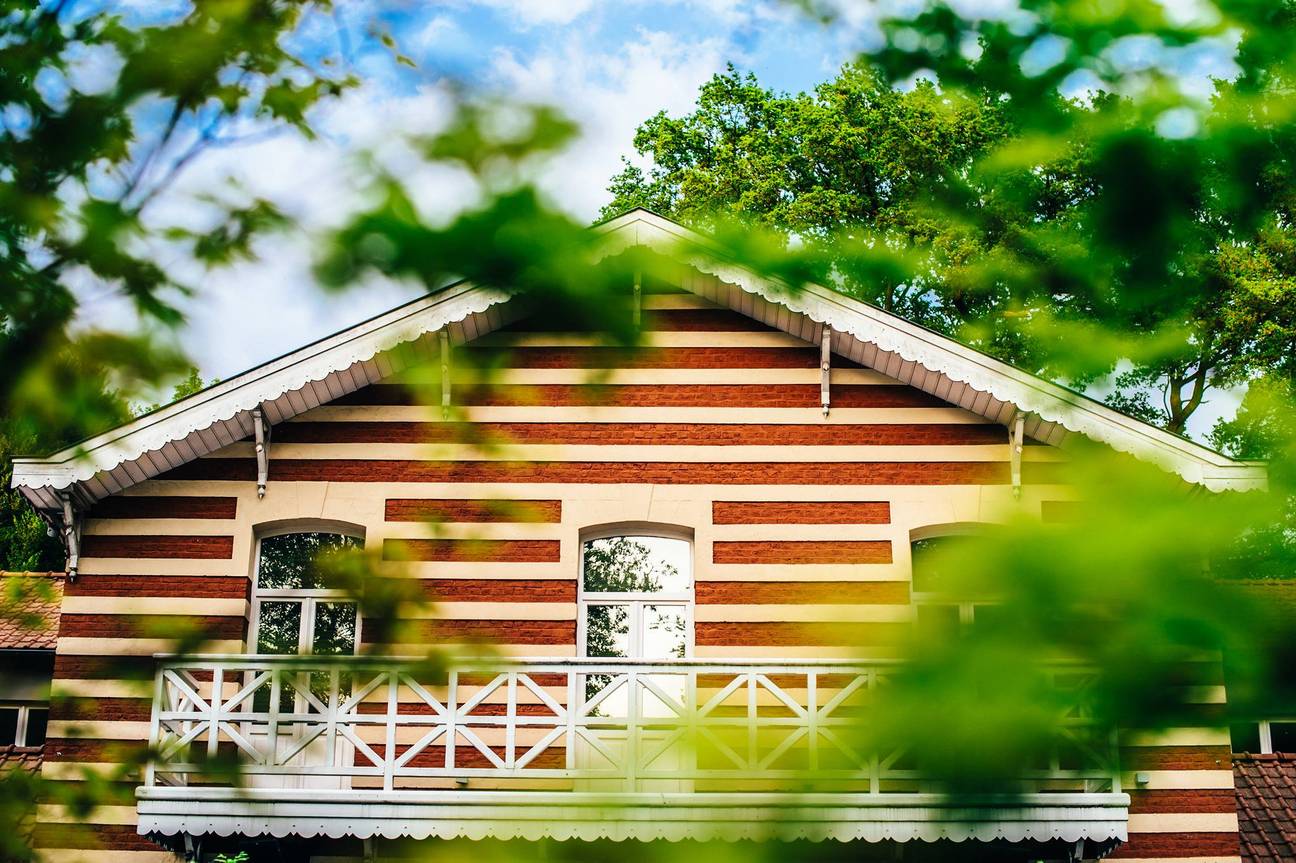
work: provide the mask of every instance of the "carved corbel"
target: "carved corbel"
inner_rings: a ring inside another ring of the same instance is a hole
[[[266,417],[263,407],[258,407],[252,410],[255,438],[255,448],[257,463],[257,488],[258,498],[264,498],[267,488],[270,457],[271,425]]]
[[[825,418],[829,415],[830,407],[831,350],[832,327],[824,323],[821,336],[821,353],[820,357],[821,377],[821,402],[823,414]]]

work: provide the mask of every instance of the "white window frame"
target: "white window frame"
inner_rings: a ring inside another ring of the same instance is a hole
[[[685,632],[685,658],[693,657],[695,641],[695,594],[696,546],[691,535],[685,531],[647,525],[634,524],[604,527],[582,533],[579,540],[578,605],[577,643],[579,657],[587,657],[587,612],[591,605],[630,605],[630,643],[626,646],[631,659],[643,658],[644,614],[646,606],[670,606],[684,608]],[[586,591],[584,580],[584,546],[591,541],[616,537],[634,538],[638,537],[667,539],[686,542],[689,549],[688,559],[687,590],[672,592],[630,592]]]
[[[260,559],[263,540],[279,536],[301,533],[326,533],[344,536],[358,540],[362,550],[366,544],[363,532],[329,523],[320,525],[300,524],[260,532],[256,536],[252,567],[252,599],[246,653],[257,654],[262,601],[296,601],[302,604],[298,640],[298,655],[311,655],[313,644],[316,607],[319,602],[350,602],[357,605],[353,654],[359,651],[362,621],[355,598],[342,590],[322,588],[294,588],[262,589],[260,585]]]
[[[0,703],[0,709],[18,709],[14,741],[8,742],[0,741],[0,746],[13,745],[19,747],[26,747],[39,746],[44,744],[30,744],[26,743],[30,710],[45,710],[47,714],[47,738],[48,736],[48,716],[49,704],[45,702],[20,702],[6,701]]]
[[[1274,719],[1267,719],[1257,720],[1258,732],[1260,751],[1258,754],[1274,754],[1274,750],[1272,740],[1272,723],[1285,724],[1296,724],[1296,720],[1284,718],[1278,718]]]

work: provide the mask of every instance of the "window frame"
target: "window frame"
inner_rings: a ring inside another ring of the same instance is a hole
[[[363,530],[335,523],[309,524],[294,523],[256,532],[252,564],[252,583],[249,621],[246,654],[258,655],[259,632],[261,619],[261,604],[265,601],[299,602],[302,607],[299,623],[297,656],[313,654],[316,611],[318,602],[349,602],[356,605],[355,637],[351,655],[357,654],[362,637],[362,620],[357,601],[343,590],[324,588],[278,588],[262,589],[260,585],[260,566],[263,540],[275,537],[303,533],[320,533],[338,535],[358,540],[360,549],[365,549],[366,538]]]
[[[0,709],[16,709],[18,713],[16,721],[14,740],[9,742],[0,741],[0,746],[13,746],[23,748],[35,748],[45,745],[45,740],[38,744],[28,743],[26,739],[29,728],[30,710],[44,710],[46,714],[46,739],[48,739],[49,703],[33,701],[0,701]]]
[[[917,623],[919,607],[956,609],[960,629],[965,629],[975,623],[977,607],[991,607],[998,604],[994,597],[981,597],[974,599],[954,599],[937,592],[915,590],[916,574],[914,563],[914,545],[919,542],[957,537],[981,536],[994,525],[975,523],[954,523],[945,525],[934,525],[912,530],[909,539],[909,570],[910,604],[913,609],[914,619]]]
[[[582,658],[603,659],[613,662],[623,657],[590,657],[587,652],[588,610],[591,605],[629,605],[630,643],[627,648],[631,660],[643,659],[644,613],[647,606],[670,606],[684,609],[685,635],[685,658],[693,658],[695,643],[695,599],[696,545],[691,531],[668,526],[632,523],[604,526],[582,532],[579,538],[577,585],[577,655]],[[688,548],[687,590],[667,592],[635,591],[631,592],[587,591],[585,587],[585,545],[593,541],[618,537],[633,538],[657,538],[685,542]]]

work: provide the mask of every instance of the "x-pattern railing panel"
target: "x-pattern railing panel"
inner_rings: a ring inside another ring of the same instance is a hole
[[[916,780],[916,773],[901,768],[902,752],[867,754],[855,734],[866,717],[866,699],[895,669],[889,665],[826,661],[750,662],[695,660],[501,660],[464,663],[443,672],[427,672],[415,662],[367,657],[207,656],[159,659],[152,720],[155,761],[146,773],[146,784],[179,783],[211,771],[210,761],[224,753],[249,777],[336,777],[343,783],[359,779],[391,791],[417,780],[451,779],[611,781],[625,790],[638,790],[646,782],[743,782],[811,777],[851,783],[852,790],[884,793],[892,782]],[[1075,725],[1075,749],[1093,762],[1079,769],[1063,769],[1057,756],[1035,779],[1111,780],[1111,753],[1096,743],[1082,714],[1067,719]]]

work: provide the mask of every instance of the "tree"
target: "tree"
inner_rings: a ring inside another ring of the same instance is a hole
[[[731,68],[702,86],[695,112],[679,119],[658,113],[639,127],[633,146],[652,161],[647,173],[630,163],[611,180],[604,216],[642,205],[707,228],[733,218],[779,230],[816,255],[822,278],[871,303],[956,336],[1022,367],[1084,387],[1107,379],[1111,405],[1180,433],[1212,390],[1238,384],[1296,354],[1296,260],[1292,255],[1291,128],[1263,109],[1264,99],[1282,98],[1283,78],[1218,82],[1213,111],[1194,105],[1191,114],[1230,130],[1218,139],[1161,136],[1150,121],[1187,106],[1148,105],[1126,94],[1068,98],[1059,88],[1065,77],[1002,74],[1004,58],[984,50],[980,61],[941,58],[946,65],[963,63],[958,79],[918,78],[911,88],[893,87],[891,70],[875,60],[850,64],[811,94],[779,95]],[[1132,223],[1129,214],[1146,210],[1150,202],[1131,199],[1156,183],[1151,199],[1169,210]],[[1240,148],[1254,161],[1246,178],[1237,173]],[[1005,50],[1023,52],[1023,43],[995,31]],[[968,38],[999,26],[987,23],[965,31]],[[905,81],[918,69],[904,64]],[[1074,349],[1056,351],[1059,339]]]

